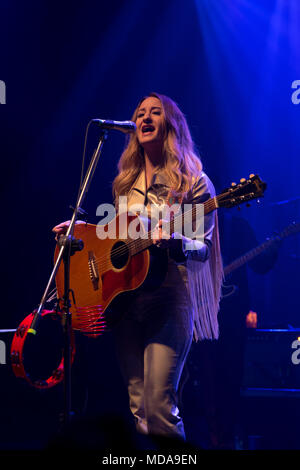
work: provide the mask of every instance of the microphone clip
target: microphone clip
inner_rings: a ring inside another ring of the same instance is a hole
[[[71,235],[67,236],[68,235],[60,235],[58,239],[57,243],[59,247],[65,246],[64,255],[64,256],[68,256],[68,249],[70,249],[70,256],[74,255],[76,251],[80,251],[84,248],[84,244],[82,240],[80,239],[76,239],[75,237],[71,237]]]

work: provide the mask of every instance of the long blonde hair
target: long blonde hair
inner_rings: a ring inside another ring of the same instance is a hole
[[[142,102],[148,97],[155,97],[159,99],[162,105],[165,119],[164,130],[163,160],[161,166],[157,171],[165,171],[170,188],[175,192],[180,193],[183,197],[189,192],[202,170],[202,164],[196,153],[193,141],[185,118],[175,102],[166,96],[156,93],[152,93],[140,101],[132,117],[132,121],[136,122],[138,110]],[[218,338],[219,334],[217,314],[218,315],[223,275],[222,259],[220,249],[217,213],[215,213],[215,225],[212,238],[212,246],[209,259],[204,262],[200,262],[189,256],[187,260],[188,286],[194,321],[194,339],[197,340]],[[145,164],[143,148],[139,143],[135,134],[131,134],[119,161],[118,168],[119,172],[113,183],[113,192],[115,200],[121,195],[127,195]]]
[[[196,178],[202,170],[202,165],[200,160],[196,153],[195,148],[185,117],[175,102],[168,97],[164,95],[153,92],[142,98],[134,112],[131,121],[136,122],[138,110],[143,101],[149,97],[154,97],[159,99],[162,105],[165,121],[163,153],[163,159],[160,170],[165,172],[171,188],[176,192],[186,194],[191,188]],[[144,168],[144,152],[142,147],[139,143],[135,133],[129,135],[130,136],[118,164],[118,174],[113,182],[113,193],[115,200],[118,196],[128,194],[142,168]]]

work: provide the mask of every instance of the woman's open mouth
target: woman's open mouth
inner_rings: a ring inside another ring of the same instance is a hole
[[[150,125],[144,125],[142,128],[142,132],[143,134],[147,134],[151,133],[155,130],[154,126]]]

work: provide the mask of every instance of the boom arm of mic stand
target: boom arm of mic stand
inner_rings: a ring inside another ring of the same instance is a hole
[[[85,196],[89,186],[98,162],[102,149],[104,141],[107,137],[107,131],[104,131],[100,138],[97,148],[95,150],[85,176],[84,180],[82,184],[78,198],[72,217],[71,221],[66,233],[66,239],[73,234],[75,223],[76,222],[78,209],[81,205]],[[36,334],[36,328],[42,312],[51,285],[54,280],[64,254],[65,248],[68,245],[63,244],[60,249],[53,269],[48,282],[40,303],[38,308],[34,316],[33,320],[29,329],[28,328],[28,333]]]

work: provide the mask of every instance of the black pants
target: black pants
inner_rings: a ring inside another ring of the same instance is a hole
[[[193,333],[193,319],[185,279],[185,267],[169,259],[167,275],[161,287],[152,292],[140,291],[132,302],[129,310],[115,329],[116,348],[121,370],[127,386],[129,395],[129,404],[136,421],[137,430],[143,433],[173,437],[179,437],[185,439],[184,426],[178,410],[178,387],[180,378],[187,355],[191,345]]]

